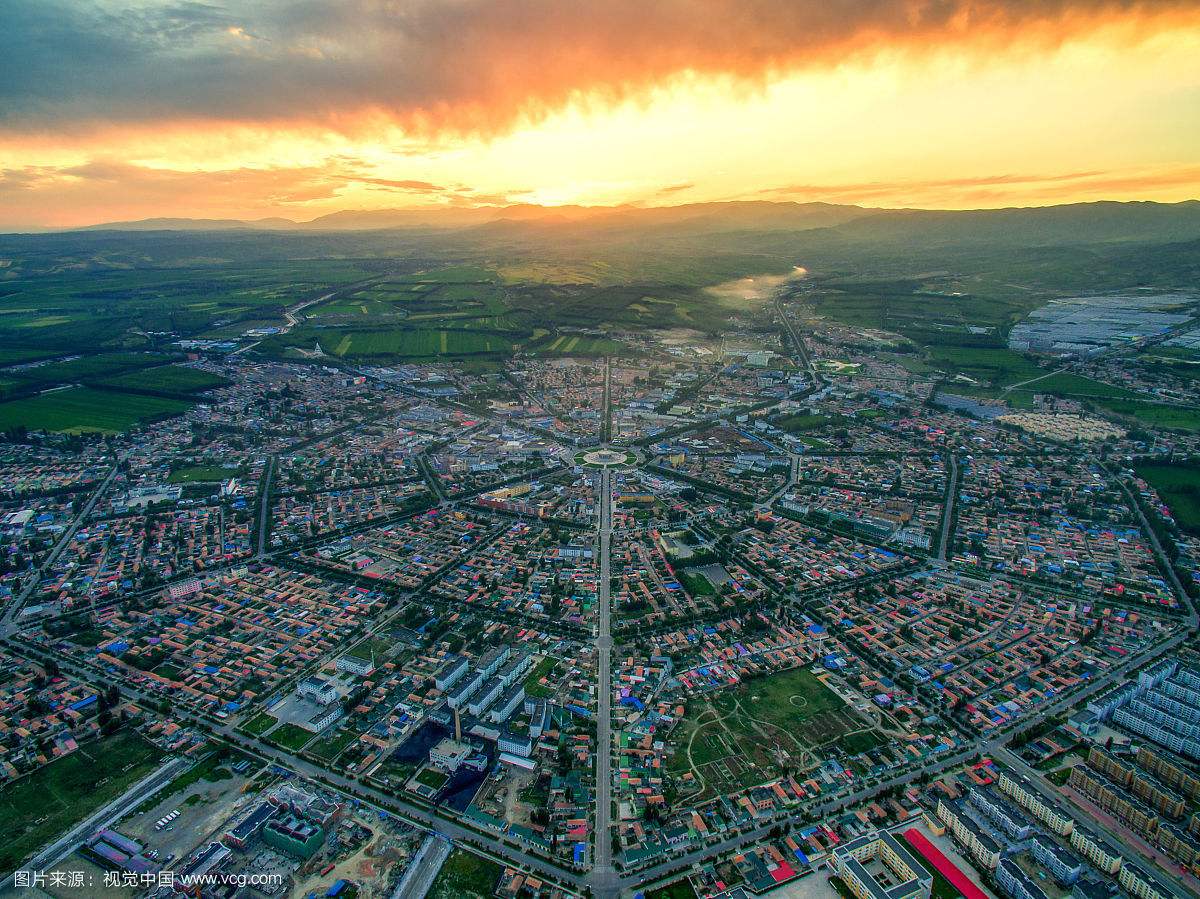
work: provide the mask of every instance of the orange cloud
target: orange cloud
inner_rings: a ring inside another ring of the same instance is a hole
[[[495,195],[477,194],[463,184],[447,189],[425,181],[384,179],[365,174],[358,166],[344,162],[302,167],[243,168],[213,171],[183,171],[153,168],[103,159],[71,167],[27,166],[0,170],[0,204],[11,223],[34,221],[51,226],[69,226],[107,220],[140,219],[185,210],[187,215],[206,218],[240,218],[248,214],[266,216],[294,207],[304,219],[310,204],[335,200],[356,186],[423,198],[421,202],[446,205],[490,205],[499,198]]]
[[[831,65],[881,52],[915,52],[951,46],[980,51],[1002,48],[1054,46],[1065,38],[1118,22],[1135,36],[1200,18],[1197,0],[874,0],[847,3],[775,0],[610,0],[600,3],[564,3],[559,0],[416,0],[406,3],[354,0],[296,3],[259,2],[224,8],[196,3],[153,3],[120,13],[108,3],[83,7],[58,0],[14,0],[0,39],[0,127],[15,132],[166,121],[309,122],[350,133],[383,120],[399,123],[411,133],[496,133],[573,104],[602,104],[638,96],[679,79],[725,76],[748,84],[763,83],[782,72]]]
[[[1164,170],[1120,172],[1089,171],[1052,174],[1006,174],[964,177],[829,184],[800,184],[761,189],[758,194],[775,199],[863,204],[878,203],[887,206],[945,202],[946,196],[952,196],[956,205],[973,205],[994,206],[1009,199],[1027,203],[1036,200],[1047,202],[1111,196],[1134,196],[1165,188],[1200,188],[1200,166],[1182,166]]]

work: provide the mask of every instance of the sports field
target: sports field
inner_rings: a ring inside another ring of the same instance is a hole
[[[197,465],[193,466],[186,466],[172,470],[168,478],[168,483],[203,483],[223,481],[236,476],[240,470],[236,468],[229,468],[217,465]]]

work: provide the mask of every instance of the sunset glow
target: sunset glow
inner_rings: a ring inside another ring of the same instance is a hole
[[[669,204],[732,199],[765,199],[953,208],[1035,205],[1097,199],[1179,200],[1200,195],[1200,16],[1192,4],[1054,3],[963,3],[937,18],[921,3],[882,4],[833,16],[780,3],[722,4],[692,25],[684,4],[601,4],[585,15],[549,3],[370,3],[177,6],[146,3],[22,4],[0,44],[0,225],[8,228],[53,227],[161,216],[309,219],[334,210],[432,206]],[[59,74],[39,73],[39,54],[51,40],[79,45]],[[129,68],[123,77],[107,73],[107,62]]]

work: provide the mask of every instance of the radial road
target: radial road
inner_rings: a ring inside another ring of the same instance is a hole
[[[598,671],[597,676],[597,734],[595,780],[595,819],[593,850],[593,868],[588,880],[594,898],[603,899],[619,895],[620,880],[612,864],[612,833],[611,820],[612,800],[611,657],[613,643],[611,633],[610,563],[612,518],[611,513],[612,482],[610,469],[606,467],[600,471],[598,505],[598,618],[595,641]],[[611,362],[605,359],[602,423],[608,421],[611,413]],[[609,447],[606,440],[601,446]]]
[[[938,561],[945,564],[950,546],[955,502],[957,493],[959,472],[956,458],[952,452],[949,456],[950,474],[945,497],[942,527],[939,544]]]
[[[27,599],[41,583],[42,573],[50,568],[73,537],[77,530],[90,514],[100,496],[105,492],[120,470],[120,464],[118,460],[101,483],[92,493],[87,502],[62,535],[50,553],[31,576],[27,585],[10,603],[0,618],[0,637],[11,635],[15,629],[13,623]]]

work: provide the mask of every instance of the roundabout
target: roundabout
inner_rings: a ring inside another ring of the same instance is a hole
[[[576,459],[577,463],[599,468],[610,468],[632,464],[635,460],[633,454],[621,450],[607,449],[600,449],[577,454]]]

